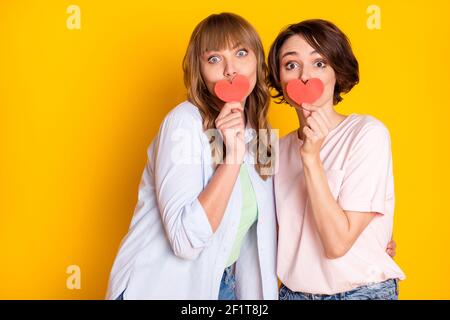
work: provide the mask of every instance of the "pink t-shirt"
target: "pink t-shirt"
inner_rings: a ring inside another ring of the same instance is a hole
[[[327,259],[316,228],[307,196],[303,166],[299,151],[302,142],[297,135],[297,130],[280,139],[280,155],[279,170],[274,179],[277,215],[279,224],[279,236],[277,270],[279,278],[290,290],[315,294],[334,294],[348,291],[360,286],[397,278],[402,280],[406,277],[394,261],[386,252],[386,247],[392,236],[394,205],[394,191],[390,137],[387,129],[381,122],[371,116],[352,114],[347,117],[335,128],[330,132],[323,144],[320,155],[329,184],[331,192],[343,210],[362,212],[380,212],[371,222],[358,238],[351,249],[340,259]]]

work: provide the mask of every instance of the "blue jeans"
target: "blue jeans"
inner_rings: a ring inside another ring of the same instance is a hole
[[[221,300],[236,300],[235,289],[235,277],[234,273],[233,266],[232,266],[225,268],[222,278],[220,286],[219,295],[218,299]]]
[[[123,295],[125,291],[124,291],[114,300],[124,300],[123,297]]]
[[[282,285],[279,291],[279,300],[398,300],[398,283],[397,279],[391,279],[383,282],[367,285],[359,287],[350,291],[345,292],[332,295],[314,294],[299,292],[294,292],[292,291],[284,285]]]

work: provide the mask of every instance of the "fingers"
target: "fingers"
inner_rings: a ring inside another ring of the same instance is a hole
[[[304,103],[300,105],[300,107],[302,110],[303,114],[305,118],[308,118],[315,109],[315,107],[311,105]]]
[[[309,113],[314,112],[320,110],[320,108],[315,106],[311,104],[306,103],[302,103],[301,106],[302,109],[311,112]]]
[[[226,121],[222,121],[217,128],[217,129],[222,130],[238,126],[243,128],[245,126],[241,117],[238,118],[232,119]]]
[[[238,110],[243,112],[244,110],[243,106],[238,102],[227,102],[229,103],[225,103],[220,112],[216,120],[218,120],[226,116],[231,113],[235,110]]]
[[[317,125],[324,136],[327,136],[329,132],[330,128],[327,123],[320,114],[319,112],[313,112],[311,116],[317,124]]]
[[[390,249],[395,249],[396,247],[396,242],[393,240],[392,240],[388,243],[387,248]]]
[[[312,114],[317,113],[321,118],[325,124],[328,128],[328,129],[331,128],[332,124],[330,120],[328,118],[323,108],[317,107],[313,105],[304,103],[302,105],[303,112],[309,112],[307,113]]]
[[[314,140],[316,139],[316,137],[314,133],[311,128],[307,127],[309,126],[304,126],[302,131],[303,131],[304,134],[307,139]]]
[[[224,125],[226,123],[232,120],[241,119],[243,118],[241,113],[239,112],[232,112],[225,116],[224,116],[221,118],[218,117],[215,121],[216,128],[218,128],[218,129]]]
[[[326,137],[331,129],[332,125],[330,120],[328,118],[323,109],[309,104],[302,104],[303,111],[302,109],[304,115],[306,119],[306,126],[309,126],[316,135],[320,137]]]
[[[394,258],[396,254],[396,242],[393,240],[392,240],[388,243],[386,251],[390,257]]]
[[[302,109],[303,114],[305,118],[308,118],[311,114],[311,112],[305,109]]]
[[[306,119],[307,126],[313,131],[315,135],[321,138],[326,137],[328,133],[328,129],[326,125],[325,125],[323,121],[317,113],[313,112],[311,116],[310,117]]]
[[[329,132],[333,126],[333,124],[323,109],[324,108],[319,108],[317,112],[316,112],[318,116],[320,116],[321,119],[327,128]]]
[[[320,114],[324,121],[331,125],[331,123],[328,119],[325,112],[324,113],[324,108],[318,107],[310,104],[304,103],[303,103],[301,107],[303,111],[305,111],[311,114],[312,113],[316,112],[316,113]]]
[[[216,128],[220,131],[226,140],[231,139],[236,136],[240,139],[244,136],[245,125],[244,122],[244,112],[243,108],[241,108],[239,103],[229,103],[227,107],[228,109],[228,114],[227,111],[221,112],[222,117],[218,117],[215,121]]]
[[[387,252],[392,258],[395,257],[396,253],[396,242],[393,240],[391,240],[388,244],[387,248]]]
[[[393,258],[395,257],[396,253],[396,251],[395,250],[387,249],[386,251],[389,256]]]
[[[230,112],[230,110],[237,109],[241,110],[242,112],[244,109],[244,108],[240,102],[229,102],[225,103],[222,109],[225,112]]]

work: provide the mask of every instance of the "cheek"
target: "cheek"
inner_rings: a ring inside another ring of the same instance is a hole
[[[256,84],[257,78],[257,71],[255,70],[252,74],[249,79],[250,85],[251,90],[253,90],[253,89]]]
[[[248,63],[243,64],[241,68],[240,67],[241,71],[240,73],[248,78],[250,84],[250,88],[252,91],[255,85],[256,85],[257,77],[257,64],[256,59]]]
[[[333,95],[334,93],[334,89],[336,81],[336,79],[335,74],[333,70],[329,70],[331,71],[327,72],[320,77],[324,84],[324,95],[328,96],[328,97]]]
[[[293,77],[289,77],[291,76],[285,71],[286,70],[280,69],[279,77],[280,85],[283,91],[284,91],[287,84]]]
[[[201,71],[201,75],[209,91],[212,92],[214,87],[214,84],[220,79],[216,71],[215,73],[214,69],[209,66],[202,66]]]
[[[334,79],[327,81],[325,84],[324,92],[325,91],[329,95],[333,95],[336,81],[334,80],[336,79]]]
[[[283,89],[284,90],[288,82],[295,79],[299,79],[300,74],[299,73],[301,72],[294,70],[287,70],[283,68],[280,68],[280,72],[279,74],[280,84]]]

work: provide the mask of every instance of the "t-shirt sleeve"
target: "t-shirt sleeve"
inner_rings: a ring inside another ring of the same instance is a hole
[[[392,160],[390,136],[387,128],[380,123],[367,123],[356,135],[355,140],[352,145],[346,165],[344,167],[345,172],[341,188],[338,199],[338,203],[344,211],[368,212],[374,212],[385,214],[388,209],[386,204],[389,179],[392,179],[392,169],[391,164]]]

